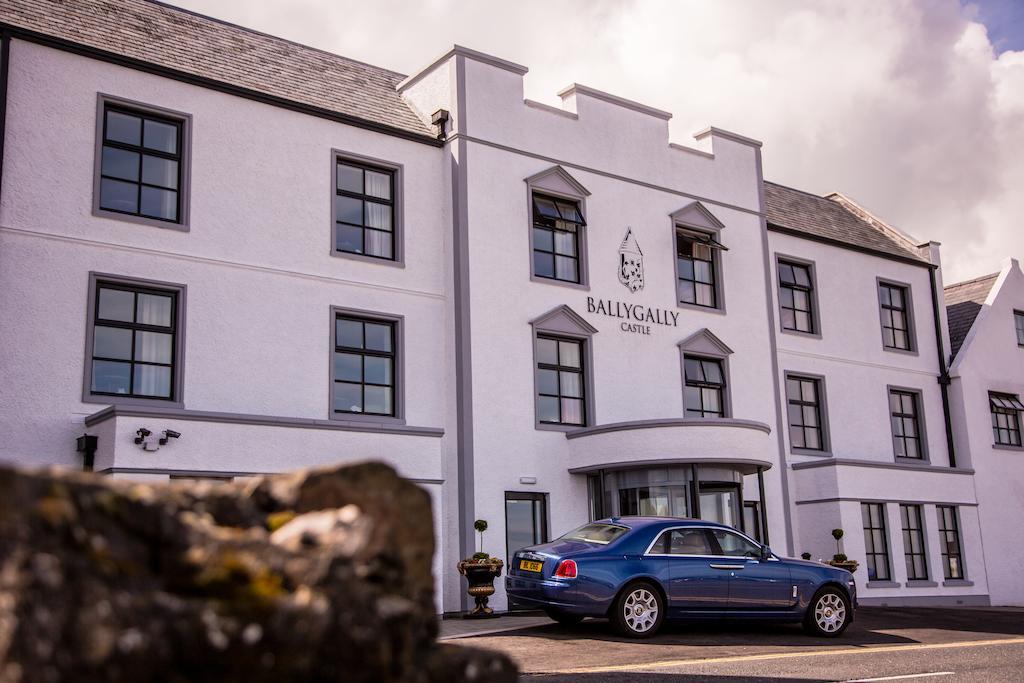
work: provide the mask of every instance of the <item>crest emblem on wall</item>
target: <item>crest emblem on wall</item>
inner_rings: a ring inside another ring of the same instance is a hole
[[[629,227],[619,249],[619,268],[618,277],[620,282],[632,292],[636,292],[644,288],[643,255]]]

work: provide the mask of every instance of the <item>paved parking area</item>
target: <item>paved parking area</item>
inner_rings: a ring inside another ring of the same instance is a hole
[[[784,681],[807,680],[850,681],[855,680],[1024,681],[1024,609],[926,608],[861,608],[854,623],[840,639],[826,640],[807,637],[797,625],[764,625],[741,623],[668,624],[656,638],[640,641],[618,637],[604,620],[588,620],[572,628],[549,622],[489,635],[472,636],[465,633],[453,643],[502,650],[517,662],[525,679],[538,678],[553,681]],[[524,617],[510,617],[492,621],[507,623]]]

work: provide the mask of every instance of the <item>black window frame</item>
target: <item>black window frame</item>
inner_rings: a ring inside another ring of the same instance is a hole
[[[565,427],[585,427],[589,423],[587,373],[587,340],[538,331],[535,336],[538,347],[541,340],[556,341],[556,364],[542,362],[538,354],[535,362],[534,371],[537,378],[535,397],[537,404],[537,424],[542,425]],[[579,375],[580,397],[562,394],[562,372],[570,372]],[[562,399],[580,400],[581,422],[564,422]],[[559,419],[555,421],[542,419],[539,406],[541,398],[554,398],[558,401]],[[578,345],[579,363],[578,368],[562,364],[561,347],[563,343]],[[557,381],[557,395],[541,391],[539,378],[541,370],[555,372]]]
[[[914,353],[916,349],[916,340],[914,336],[911,301],[911,291],[908,285],[881,280],[878,283],[878,290],[883,348],[888,351]],[[897,326],[894,320],[894,313],[901,313],[903,320],[904,327]],[[899,292],[901,302],[899,306],[892,303],[892,292]],[[906,341],[906,345],[902,346],[897,343],[897,332],[902,333]]]
[[[919,392],[900,388],[890,387],[888,394],[888,403],[894,451],[894,455],[897,459],[908,460],[927,461],[927,451],[921,411],[922,403]],[[907,436],[907,424],[912,425],[915,436]],[[911,412],[905,412],[905,402],[908,398],[911,406]],[[899,409],[893,407],[893,398],[899,399]],[[915,455],[911,455],[908,448],[913,443]],[[903,452],[900,452],[901,444]]]
[[[701,419],[710,418],[722,418],[728,416],[727,395],[727,380],[725,363],[723,359],[683,353],[684,375],[684,416],[688,418]],[[705,391],[717,391],[719,411],[707,410],[704,406]],[[693,412],[688,406],[688,399],[691,389],[696,389],[700,398],[701,409]],[[717,367],[722,382],[718,383],[707,379],[707,373],[704,367],[705,362]],[[690,371],[694,364],[698,366],[702,379],[695,376],[691,377]]]
[[[587,224],[583,212],[581,200],[552,195],[533,189],[530,194],[532,219],[531,236],[531,265],[533,277],[543,280],[578,285],[584,284],[584,262],[582,253],[584,242],[582,233]],[[565,254],[558,251],[555,237],[556,233],[571,234],[574,254]],[[558,258],[571,260],[574,264],[575,279],[571,279],[558,277]],[[551,275],[544,275],[538,269],[538,255],[551,258]],[[551,250],[538,246],[538,232],[550,234]],[[540,208],[540,201],[550,203],[558,217],[544,215]],[[573,212],[563,211],[560,205],[573,206]],[[573,227],[567,229],[566,224]]]
[[[1013,310],[1015,330],[1018,346],[1024,348],[1024,311],[1018,310]]]
[[[720,295],[720,251],[728,249],[715,239],[714,235],[688,228],[677,226],[675,232],[676,268],[676,299],[678,304],[712,310],[721,310]],[[711,304],[699,303],[697,293],[699,287],[706,287],[711,295]],[[707,265],[709,276],[707,281],[698,279],[696,261]],[[693,300],[683,299],[683,282],[692,284],[694,295]],[[693,277],[686,277],[680,267],[682,262],[689,262]],[[695,249],[698,245],[708,251],[707,258],[695,256]],[[689,245],[688,249],[684,250],[684,245]]]
[[[929,573],[926,536],[923,518],[923,506],[919,504],[900,503],[901,527],[908,581],[929,581]],[[921,574],[917,572],[916,561],[920,557]],[[916,552],[914,542],[915,538],[919,543],[920,550]]]
[[[128,402],[141,403],[158,402],[162,404],[180,405],[181,401],[183,326],[184,288],[177,286],[164,287],[154,283],[93,275],[90,291],[86,360],[88,365],[83,399],[92,402]],[[95,355],[96,331],[97,327],[131,330],[131,359]],[[148,332],[169,335],[171,339],[170,363],[136,360],[137,348],[136,340],[138,332]],[[96,390],[95,385],[97,380],[95,365],[96,361],[111,363],[127,364],[129,368],[129,391],[125,393]],[[137,365],[168,368],[170,393],[166,396],[135,392],[135,369]],[[99,317],[101,293],[106,290],[129,292],[133,294],[132,305],[133,322]],[[137,322],[139,294],[170,298],[171,306],[168,326],[156,325]]]
[[[188,117],[147,107],[101,97],[99,111],[96,169],[94,212],[104,216],[120,216],[165,227],[187,227],[188,165]],[[143,187],[157,190],[175,192],[175,215],[173,219],[141,212]],[[138,164],[135,180],[108,174],[104,169],[104,152],[107,148],[138,154]],[[136,206],[134,212],[105,205],[103,201],[103,180],[136,185]],[[177,171],[174,188],[143,181],[143,170],[144,160],[147,156],[177,163]],[[109,113],[115,113],[140,119],[139,145],[108,139]],[[175,153],[168,152],[144,145],[146,121],[175,127]]]
[[[861,502],[862,528],[864,533],[866,570],[869,581],[892,581],[892,571],[886,517],[886,507],[884,503],[872,502]],[[877,547],[875,536],[876,532],[880,536],[881,550]],[[879,572],[880,567],[885,571],[881,575]],[[870,575],[874,572],[874,578]]]
[[[942,560],[944,576],[945,580],[965,580],[966,576],[961,539],[958,506],[952,505],[936,505],[940,546],[940,552]],[[954,557],[956,561],[954,567]]]
[[[777,262],[777,276],[779,291],[780,327],[783,331],[811,335],[819,335],[816,305],[816,293],[814,285],[814,270],[811,264],[798,262],[790,259],[779,258]],[[796,292],[802,292],[806,298],[807,308],[803,309],[796,307]],[[808,329],[801,329],[797,323],[799,313],[806,313],[808,321]],[[806,272],[807,284],[803,285],[799,281],[796,269]],[[789,268],[793,276],[789,283],[784,278],[784,268]],[[785,312],[790,311],[793,319],[793,326],[787,326]],[[784,291],[788,291],[792,305],[787,306],[784,300]]]
[[[334,155],[332,217],[332,253],[350,257],[355,257],[381,263],[401,263],[401,238],[400,194],[401,168],[367,161],[336,153]],[[366,202],[389,207],[391,229],[388,230],[367,225]],[[366,243],[367,231],[389,235],[391,240],[391,256],[382,256],[366,252]],[[366,194],[366,171],[388,176],[390,185],[388,199]],[[339,219],[338,203],[341,196],[361,201],[361,223],[357,224]],[[341,165],[362,171],[363,191],[358,193],[340,187]],[[362,251],[339,248],[342,228],[359,228]]]
[[[399,319],[378,317],[339,309],[333,311],[333,319],[331,365],[330,413],[333,419],[349,420],[356,419],[377,420],[400,419],[402,414],[402,378],[400,366],[401,340]],[[337,384],[359,385],[362,410],[358,411],[338,409],[335,403],[336,399],[335,392]],[[367,386],[391,388],[391,412],[369,412],[365,411]],[[391,384],[366,381],[366,357],[390,359]],[[361,378],[359,382],[346,379],[339,379],[336,369],[336,356],[340,353],[360,356],[360,372]],[[362,347],[347,346],[340,343],[337,333],[338,321],[359,322],[362,326]],[[366,324],[386,326],[390,333],[390,351],[366,348]]]
[[[995,446],[1018,449],[1023,447],[1021,431],[1021,415],[1024,410],[1024,406],[1017,395],[998,392],[989,392],[989,400],[994,442]]]
[[[823,378],[796,373],[787,373],[785,377],[785,391],[787,403],[787,420],[788,432],[791,448],[795,451],[828,452],[829,446],[827,441],[828,435],[826,424],[826,413]],[[810,384],[814,387],[815,401],[808,401],[803,398],[803,384]],[[812,408],[816,417],[817,426],[807,426],[805,408]],[[817,432],[818,447],[807,446],[807,433],[809,429]],[[790,408],[795,406],[800,407],[801,422],[796,424],[792,421]],[[795,399],[790,393],[790,382],[797,382],[799,387],[799,396]],[[800,446],[794,438],[794,429],[801,430]]]

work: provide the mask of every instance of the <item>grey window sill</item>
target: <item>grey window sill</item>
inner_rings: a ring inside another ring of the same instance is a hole
[[[918,356],[919,352],[915,349],[909,349],[909,350],[887,347],[883,346],[883,351],[891,353],[914,356]]]
[[[870,588],[898,588],[902,585],[898,582],[885,580],[883,581],[870,581],[865,584],[865,587]]]
[[[807,332],[787,329],[780,326],[780,333],[782,334],[791,335],[795,337],[802,337],[804,338],[821,340],[822,337],[821,333],[815,332]]]
[[[329,254],[334,257],[348,259],[361,262],[397,268],[405,268],[404,260],[400,259],[387,259],[370,256],[332,249]]]
[[[155,398],[147,398],[130,396],[98,395],[87,394],[82,397],[82,403],[101,404],[111,406],[148,406],[156,408],[183,409],[184,405],[183,401],[179,401]]]
[[[389,416],[372,415],[356,413],[332,412],[328,416],[328,420],[344,423],[350,423],[355,425],[374,424],[393,426],[405,426],[406,422],[404,418]]]
[[[179,223],[142,216],[111,211],[96,207],[92,212],[95,217],[111,219],[115,220],[158,228],[182,232],[189,232],[190,228],[187,222]]]
[[[1024,451],[1024,446],[1016,446],[1005,444],[993,444],[992,448],[996,450],[1000,450],[1017,451],[1017,452]]]
[[[943,586],[969,587],[975,585],[973,581],[968,580],[964,579],[948,579],[943,581]]]
[[[677,306],[678,308],[707,313],[725,315],[726,313],[724,306],[716,307],[703,306],[698,304],[693,304],[685,302],[677,301]]]
[[[590,291],[589,283],[583,282],[578,283],[574,282],[560,280],[553,278],[547,278],[530,274],[530,278],[532,282],[557,286],[580,290],[583,291]]]
[[[909,588],[926,588],[937,587],[938,585],[935,581],[927,580],[908,580],[905,585]]]
[[[828,450],[820,450],[791,447],[790,452],[794,455],[804,455],[822,457],[833,457],[833,453]]]
[[[541,431],[565,432],[574,431],[580,429],[584,429],[587,425],[556,424],[536,422],[535,429]]]

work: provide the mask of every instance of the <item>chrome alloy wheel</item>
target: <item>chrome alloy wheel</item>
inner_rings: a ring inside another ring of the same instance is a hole
[[[637,588],[631,592],[623,603],[623,615],[626,625],[633,631],[637,633],[644,633],[651,629],[657,621],[659,609],[656,597],[647,588]]]
[[[830,592],[822,595],[814,606],[814,617],[816,625],[825,633],[834,633],[844,626],[846,619],[846,607],[844,602],[838,594]]]

